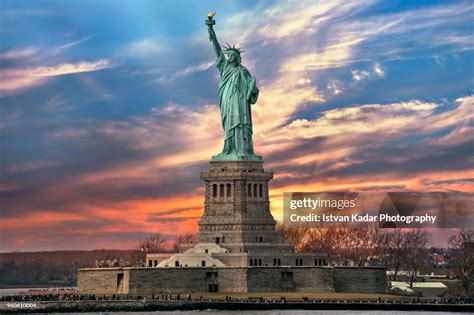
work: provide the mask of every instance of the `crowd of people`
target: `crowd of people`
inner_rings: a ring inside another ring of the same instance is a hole
[[[177,294],[153,294],[147,297],[138,295],[100,294],[85,294],[73,289],[31,289],[25,292],[21,292],[14,294],[0,296],[0,302],[27,302],[50,301],[134,301],[140,300],[144,301],[148,300],[155,301],[192,301],[221,302],[274,303],[279,302],[283,303],[287,302],[338,303],[411,303],[439,304],[441,303],[454,304],[470,304],[474,303],[472,299],[448,298],[417,298],[401,297],[397,299],[383,299],[380,297],[377,299],[351,300],[335,299],[313,299],[306,296],[288,299],[284,296],[276,298],[265,298],[261,296],[249,297],[234,297],[227,295],[224,297],[217,297],[213,299],[208,296],[204,299],[202,295],[193,296],[190,294],[183,295]]]
[[[115,300],[120,297],[117,295],[109,295],[87,294],[83,294],[76,291],[72,289],[61,289],[57,290],[45,289],[33,289],[28,291],[15,294],[6,295],[0,296],[0,301],[13,302],[19,302],[46,301],[79,301],[83,300],[87,301],[102,300]],[[126,299],[123,296],[122,299]]]

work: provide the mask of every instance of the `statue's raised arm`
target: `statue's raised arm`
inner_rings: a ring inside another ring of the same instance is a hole
[[[209,38],[213,45],[214,50],[218,58],[223,55],[222,49],[221,48],[217,39],[217,37],[214,31],[213,26],[215,22],[213,19],[214,15],[215,17],[215,12],[212,12],[207,15],[206,25],[208,26]]]

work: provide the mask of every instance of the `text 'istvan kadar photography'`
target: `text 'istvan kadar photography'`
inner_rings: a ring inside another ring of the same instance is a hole
[[[206,1],[0,0],[0,313],[221,314],[389,314],[474,312],[474,5],[472,1]]]

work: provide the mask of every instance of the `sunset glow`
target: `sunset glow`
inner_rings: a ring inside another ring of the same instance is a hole
[[[149,233],[160,232],[170,239],[180,234],[197,232],[197,223],[203,211],[204,186],[199,173],[208,169],[210,158],[221,151],[223,134],[217,100],[218,73],[204,20],[211,9],[217,12],[215,29],[221,43],[229,42],[243,48],[242,62],[256,77],[260,92],[259,100],[252,108],[255,152],[264,157],[264,167],[276,174],[270,185],[271,208],[275,219],[282,219],[283,192],[300,191],[374,190],[401,191],[405,190],[474,192],[474,122],[472,16],[474,9],[472,2],[454,1],[393,4],[380,1],[334,1],[265,2],[99,1],[93,6],[84,5],[79,1],[2,1],[0,45],[0,252],[68,249],[135,248],[138,239]]]

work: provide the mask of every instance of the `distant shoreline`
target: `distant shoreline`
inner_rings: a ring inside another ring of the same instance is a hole
[[[337,301],[281,302],[262,302],[214,301],[162,301],[136,300],[134,301],[77,301],[25,302],[24,307],[13,308],[10,302],[0,302],[0,312],[5,313],[36,313],[75,312],[126,311],[200,311],[212,309],[215,310],[362,310],[373,311],[377,310],[386,311],[423,311],[452,312],[474,312],[474,304],[436,304],[414,303],[398,303],[356,302],[352,301],[348,302]],[[36,305],[32,307],[31,303]]]

